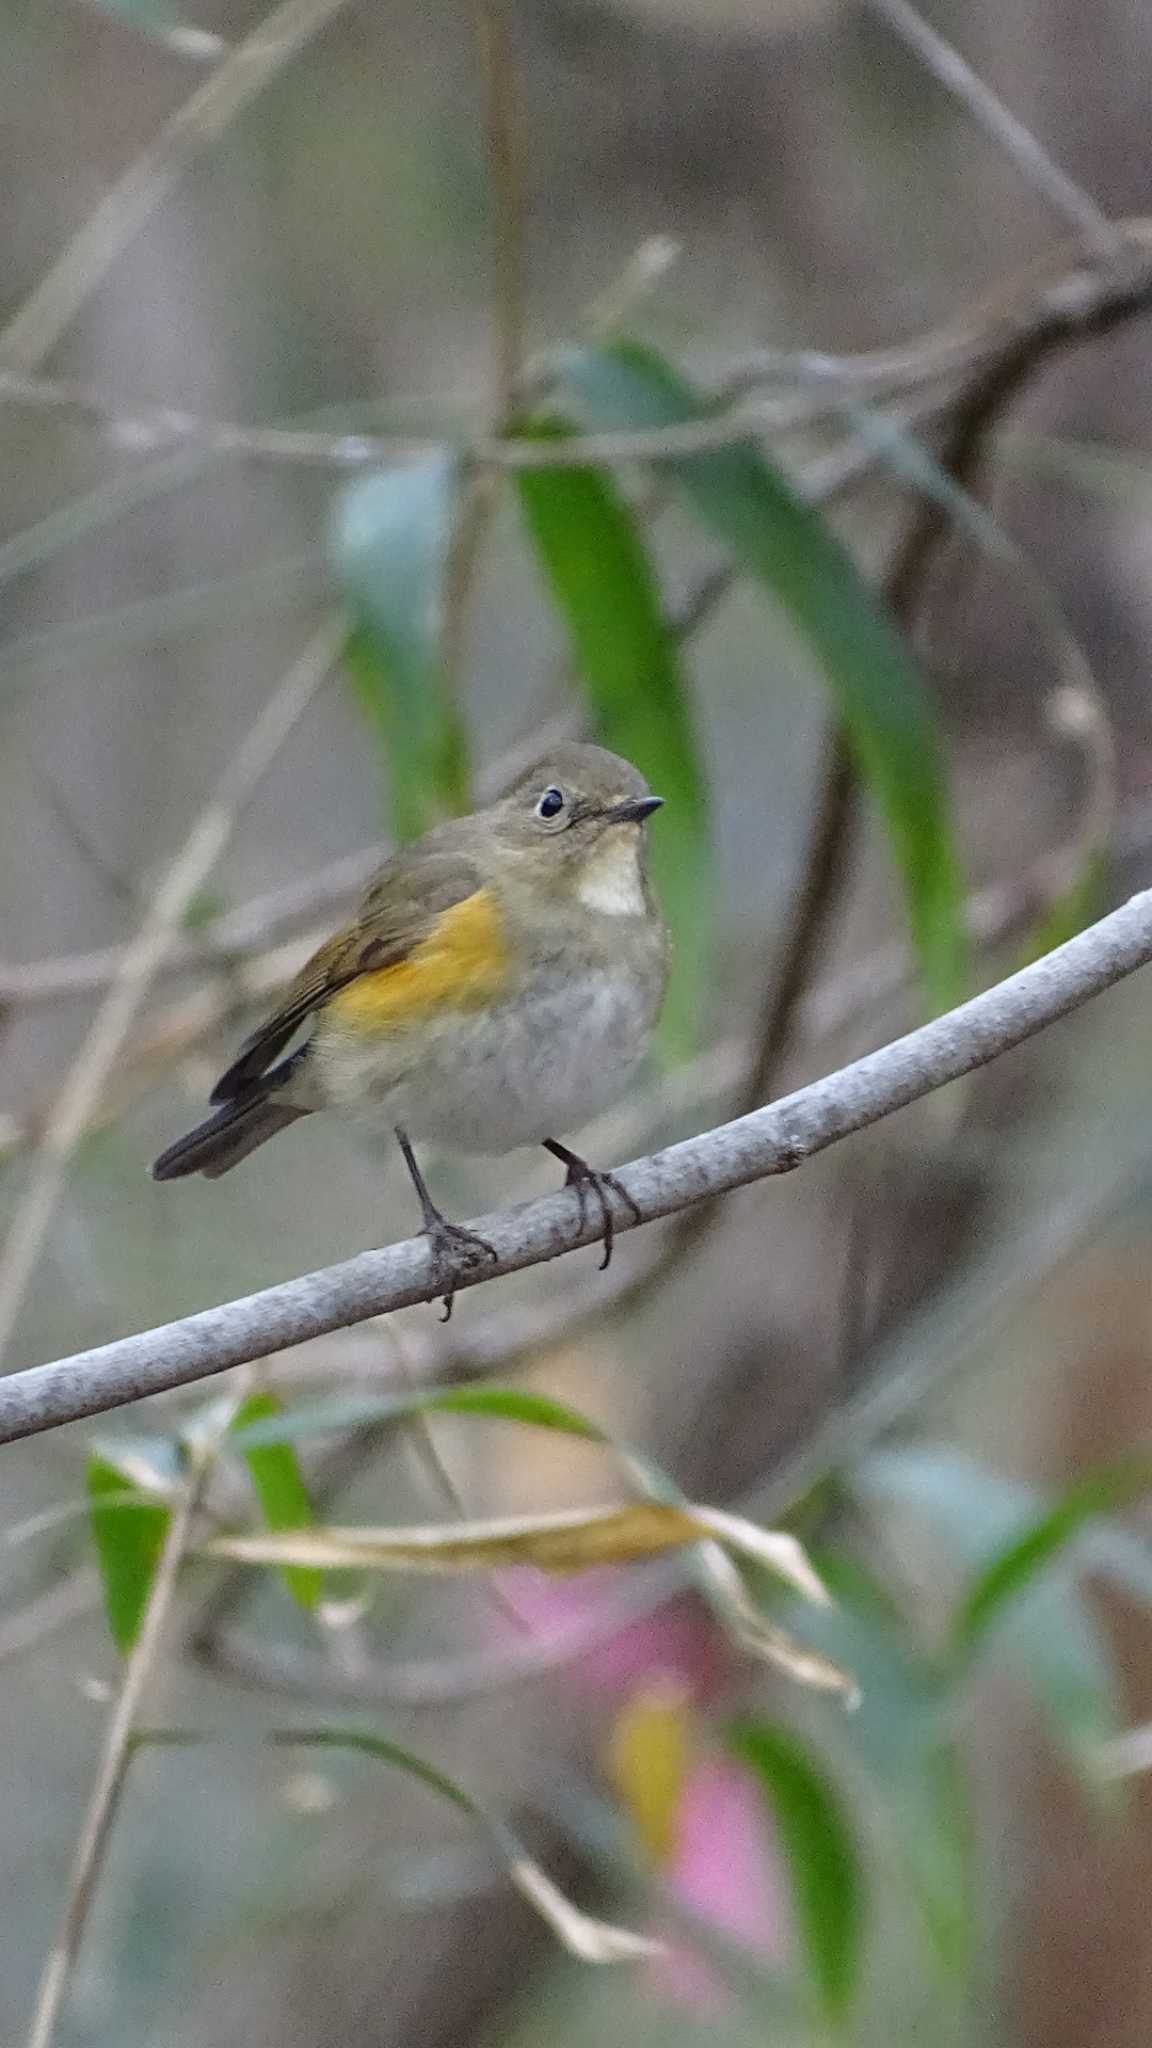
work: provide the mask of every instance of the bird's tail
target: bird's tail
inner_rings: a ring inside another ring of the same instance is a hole
[[[288,1060],[258,1084],[227,1104],[164,1151],[151,1167],[153,1179],[164,1181],[199,1173],[214,1179],[228,1172],[278,1131],[311,1112],[277,1098],[294,1063]]]

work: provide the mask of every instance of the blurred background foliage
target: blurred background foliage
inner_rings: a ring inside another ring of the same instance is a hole
[[[311,1124],[218,1185],[152,1186],[144,1164],[195,1111],[246,1022],[349,906],[384,846],[485,795],[558,733],[594,734],[637,760],[666,798],[652,853],[677,940],[677,975],[652,1076],[581,1142],[605,1162],[643,1152],[824,1072],[1014,965],[1149,876],[1152,751],[1146,99],[1152,32],[1138,0],[939,0],[930,18],[979,74],[954,91],[904,0],[288,0],[270,16],[232,0],[4,0],[2,38],[0,850],[0,1347],[10,1368],[77,1349],[408,1233],[411,1199],[390,1153]],[[1144,2044],[1152,2011],[1150,1717],[1147,993],[1137,981],[979,1077],[773,1184],[624,1241],[605,1280],[588,1255],[468,1295],[447,1330],[421,1309],[308,1348],[230,1385],[8,1450],[0,1552],[0,1681],[5,1697],[0,2035],[21,2039],[58,1923],[111,1700],[171,1560],[190,1486],[200,1504],[162,1656],[153,1657],[57,2038],[141,2045],[656,2041]],[[630,1501],[640,1487],[669,1519],[691,1501],[796,1532],[835,1598],[826,1608],[741,1551],[635,1558],[638,1519],[586,1525],[587,1572],[540,1572],[539,1516]],[[519,1517],[511,1560],[430,1582],[307,1551],[318,1527],[468,1524]],[[464,1216],[549,1183],[532,1161],[431,1163],[445,1206]],[[262,1530],[274,1570],[202,1555],[199,1533]],[[1008,133],[982,78],[1026,126]]]

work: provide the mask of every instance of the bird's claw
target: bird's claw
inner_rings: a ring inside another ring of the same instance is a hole
[[[423,1233],[428,1239],[437,1292],[443,1291],[443,1307],[442,1322],[448,1322],[452,1313],[456,1282],[462,1269],[477,1265],[484,1259],[497,1262],[498,1254],[494,1246],[476,1233],[438,1214],[428,1219]]]
[[[568,1164],[565,1184],[575,1189],[578,1201],[580,1226],[583,1231],[588,1219],[588,1198],[591,1193],[598,1203],[603,1227],[604,1253],[598,1270],[605,1271],[611,1262],[614,1246],[615,1222],[610,1195],[615,1194],[639,1225],[642,1219],[638,1206],[614,1173],[597,1170],[584,1161],[572,1160]]]

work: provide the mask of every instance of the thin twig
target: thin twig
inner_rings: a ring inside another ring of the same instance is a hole
[[[1090,195],[1068,175],[1027,126],[979,76],[954,47],[926,22],[909,0],[864,0],[865,5],[884,20],[913,49],[930,73],[966,107],[986,133],[1004,149],[1021,172],[1063,218],[1099,255],[1114,259],[1122,249],[1115,226]]]
[[[157,969],[179,928],[189,905],[226,847],[240,810],[324,682],[343,642],[343,621],[331,619],[320,628],[262,710],[249,733],[232,756],[182,848],[159,885],[138,934],[123,955],[118,973],[84,1040],[50,1116],[31,1180],[0,1251],[0,1359],[4,1355],[64,1188],[69,1161],[94,1112]]]
[[[134,1733],[143,1696],[154,1668],[209,1461],[207,1446],[192,1453],[188,1478],[173,1508],[138,1636],[125,1667],[122,1683],[106,1732],[100,1764],[70,1874],[67,1897],[57,1936],[43,1970],[26,2048],[51,2048],[72,1970],[82,1940],[131,1759]]]
[[[522,129],[515,58],[505,0],[473,0],[474,24],[482,74],[485,141],[492,204],[496,322],[493,387],[493,410],[499,434],[510,426],[517,408],[524,353],[525,307],[524,270],[525,213]]]
[[[89,220],[0,334],[0,367],[16,372],[32,371],[52,349],[113,264],[150,215],[162,203],[191,163],[314,37],[337,15],[347,0],[283,0],[248,37],[234,47],[202,85],[166,121],[154,139],[106,195]]]
[[[523,178],[514,57],[502,0],[472,0],[482,78],[484,125],[494,228],[495,332],[491,436],[497,448],[513,425],[522,375],[524,312],[523,247]],[[447,691],[458,698],[466,663],[466,639],[470,607],[487,539],[498,507],[499,468],[483,458],[469,467],[458,495],[446,573],[441,653]]]
[[[1152,293],[1152,218],[1136,216],[1113,223],[1117,247],[1106,267],[1085,255],[1082,239],[1043,253],[944,323],[906,344],[837,357],[811,350],[746,353],[724,364],[722,382],[736,397],[707,419],[660,430],[578,435],[551,442],[487,434],[434,435],[250,424],[213,420],[173,407],[145,407],[88,383],[44,378],[9,366],[0,355],[0,400],[69,411],[103,426],[119,444],[164,455],[174,450],[344,469],[426,458],[449,451],[493,467],[548,468],[669,459],[722,447],[745,438],[791,430],[841,409],[844,394],[899,397],[966,376],[1012,347],[1028,331],[1047,337],[1090,332],[1103,315],[1139,312]],[[789,395],[748,397],[749,391],[766,385]]]
[[[615,1221],[618,1233],[761,1179],[792,1171],[819,1152],[988,1063],[1152,962],[1152,892],[1147,890],[1018,974],[885,1047],[772,1105],[623,1167],[617,1175],[629,1206]],[[198,1379],[352,1324],[442,1295],[445,1281],[426,1238],[388,1247],[87,1353],[11,1375],[0,1384],[0,1442],[12,1441]],[[603,1219],[564,1191],[473,1221],[495,1256],[478,1266],[463,1262],[453,1281],[458,1292],[542,1263],[603,1238]]]

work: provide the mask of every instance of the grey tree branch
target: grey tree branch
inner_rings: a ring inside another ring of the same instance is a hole
[[[1144,891],[1069,942],[973,1000],[841,1070],[763,1109],[625,1166],[618,1175],[642,1223],[680,1211],[691,1204],[797,1168],[810,1157],[996,1058],[1152,961],[1152,891]],[[0,1384],[0,1442],[9,1442],[191,1382],[393,1310],[432,1299],[444,1290],[424,1240],[415,1238],[102,1347],[13,1375]],[[476,1220],[472,1226],[495,1248],[496,1260],[462,1270],[455,1282],[458,1291],[539,1264],[601,1238],[602,1226],[590,1215],[583,1224],[570,1190]],[[633,1217],[621,1215],[617,1228],[633,1228]]]

